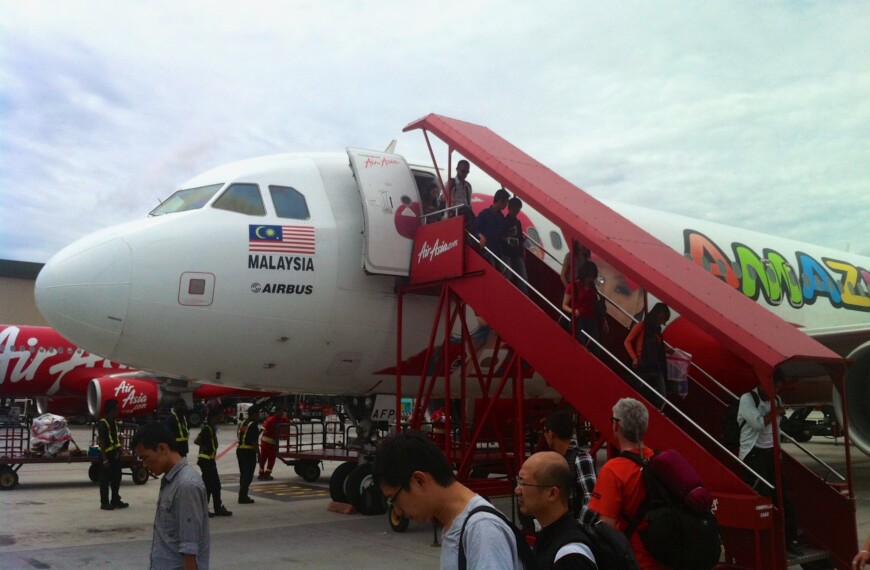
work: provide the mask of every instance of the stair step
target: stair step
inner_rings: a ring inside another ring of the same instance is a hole
[[[829,559],[830,553],[822,550],[818,550],[804,546],[800,546],[799,549],[803,554],[798,555],[787,553],[787,557],[788,567],[798,566],[807,563],[821,561]],[[832,564],[829,568],[835,568]]]

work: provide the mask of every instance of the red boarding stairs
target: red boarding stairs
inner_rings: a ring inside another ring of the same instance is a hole
[[[822,366],[836,382],[842,383],[844,364],[839,357],[711,276],[484,127],[430,114],[404,129],[421,128],[438,136],[476,165],[559,226],[567,239],[578,239],[630,278],[706,331],[754,368],[764,387],[772,392],[772,370],[788,361],[790,375],[816,374]],[[420,229],[441,227],[443,243],[458,242],[459,259],[431,270],[412,265],[411,284],[441,285],[443,298],[447,291],[469,305],[531,367],[572,406],[608,437],[612,404],[624,396],[647,401],[613,369],[586,350],[552,318],[554,311],[543,308],[520,292],[463,239],[461,225],[448,220]],[[782,512],[742,481],[746,471],[742,464],[700,427],[717,423],[727,403],[708,389],[705,396],[696,397],[684,417],[673,407],[662,412],[650,405],[650,425],[645,442],[656,449],[677,448],[696,468],[716,498],[716,511],[726,548],[726,568],[786,568],[789,564],[785,551]],[[857,546],[854,497],[850,486],[832,486],[783,452],[777,480],[784,470],[805,536],[812,545],[827,552],[837,567],[848,568]],[[420,231],[415,242],[415,256],[428,234]],[[551,274],[549,284],[531,283],[536,287],[553,289]],[[522,383],[513,383],[513,390],[522,391]],[[517,380],[523,376],[517,364]]]

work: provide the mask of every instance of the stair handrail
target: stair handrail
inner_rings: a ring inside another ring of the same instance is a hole
[[[736,455],[720,443],[710,434],[663,396],[662,400],[692,425],[703,433],[721,449],[737,460],[744,468],[773,490],[774,486],[749,467]],[[564,319],[570,324],[571,318],[527,281],[518,274],[498,256],[493,253],[489,248],[484,246],[484,250],[505,269],[521,281],[542,300],[556,312],[560,319]],[[841,481],[846,481],[845,477],[824,461],[802,445],[786,432],[779,430],[782,435],[818,464]],[[594,343],[615,362],[642,384],[654,392],[652,387],[599,342],[584,331],[580,331]],[[695,363],[690,361],[690,365],[700,372],[721,389],[735,400],[740,398],[710,374]],[[608,303],[630,319],[633,325],[640,321],[604,294],[599,292],[601,296]],[[542,245],[524,233],[525,237],[540,248],[547,255],[561,265],[564,265]],[[479,246],[481,242],[473,233],[465,231]],[[677,348],[665,341],[666,346],[672,349]]]
[[[768,481],[744,462],[703,428],[664,397],[661,398],[664,404],[660,411],[666,406],[670,406],[674,411],[728,455],[735,459],[742,468],[749,472],[761,482],[771,489],[775,489],[774,485]],[[500,257],[487,247],[483,246],[483,250],[487,252],[492,259],[516,276],[541,298],[545,300],[548,305],[556,310],[558,315],[570,323],[571,319],[562,310],[558,308],[541,293],[509,267]],[[583,334],[616,363],[653,393],[658,393],[655,389],[599,342],[587,333],[581,330]],[[480,246],[480,240],[474,235],[466,230],[466,234]]]
[[[780,429],[780,433],[790,442],[796,445],[802,451],[811,458],[819,465],[835,476],[841,481],[846,481],[846,478],[823,460],[802,445],[794,438]],[[705,370],[690,360],[690,365],[700,372],[726,393],[731,396],[732,400],[739,400],[740,397],[733,392]],[[635,325],[640,321],[630,314],[602,293],[598,293],[610,304],[627,316]],[[667,347],[673,349],[678,348],[665,341]]]

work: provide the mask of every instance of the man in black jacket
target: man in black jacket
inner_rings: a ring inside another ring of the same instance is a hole
[[[534,551],[538,567],[542,569],[571,570],[596,570],[597,566],[591,549],[581,541],[584,536],[568,508],[568,495],[571,484],[571,471],[565,458],[554,451],[535,453],[525,462],[519,472],[515,491],[520,511],[524,514],[535,517],[542,527],[537,536]]]

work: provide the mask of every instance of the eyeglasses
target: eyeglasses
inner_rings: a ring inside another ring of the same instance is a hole
[[[548,488],[556,486],[551,484],[550,485],[526,483],[522,478],[516,478],[516,485],[520,487],[527,487],[544,488]]]
[[[399,487],[399,489],[392,495],[388,497],[386,497],[386,502],[388,506],[389,507],[393,507],[396,503],[398,497],[403,490],[403,488]]]

